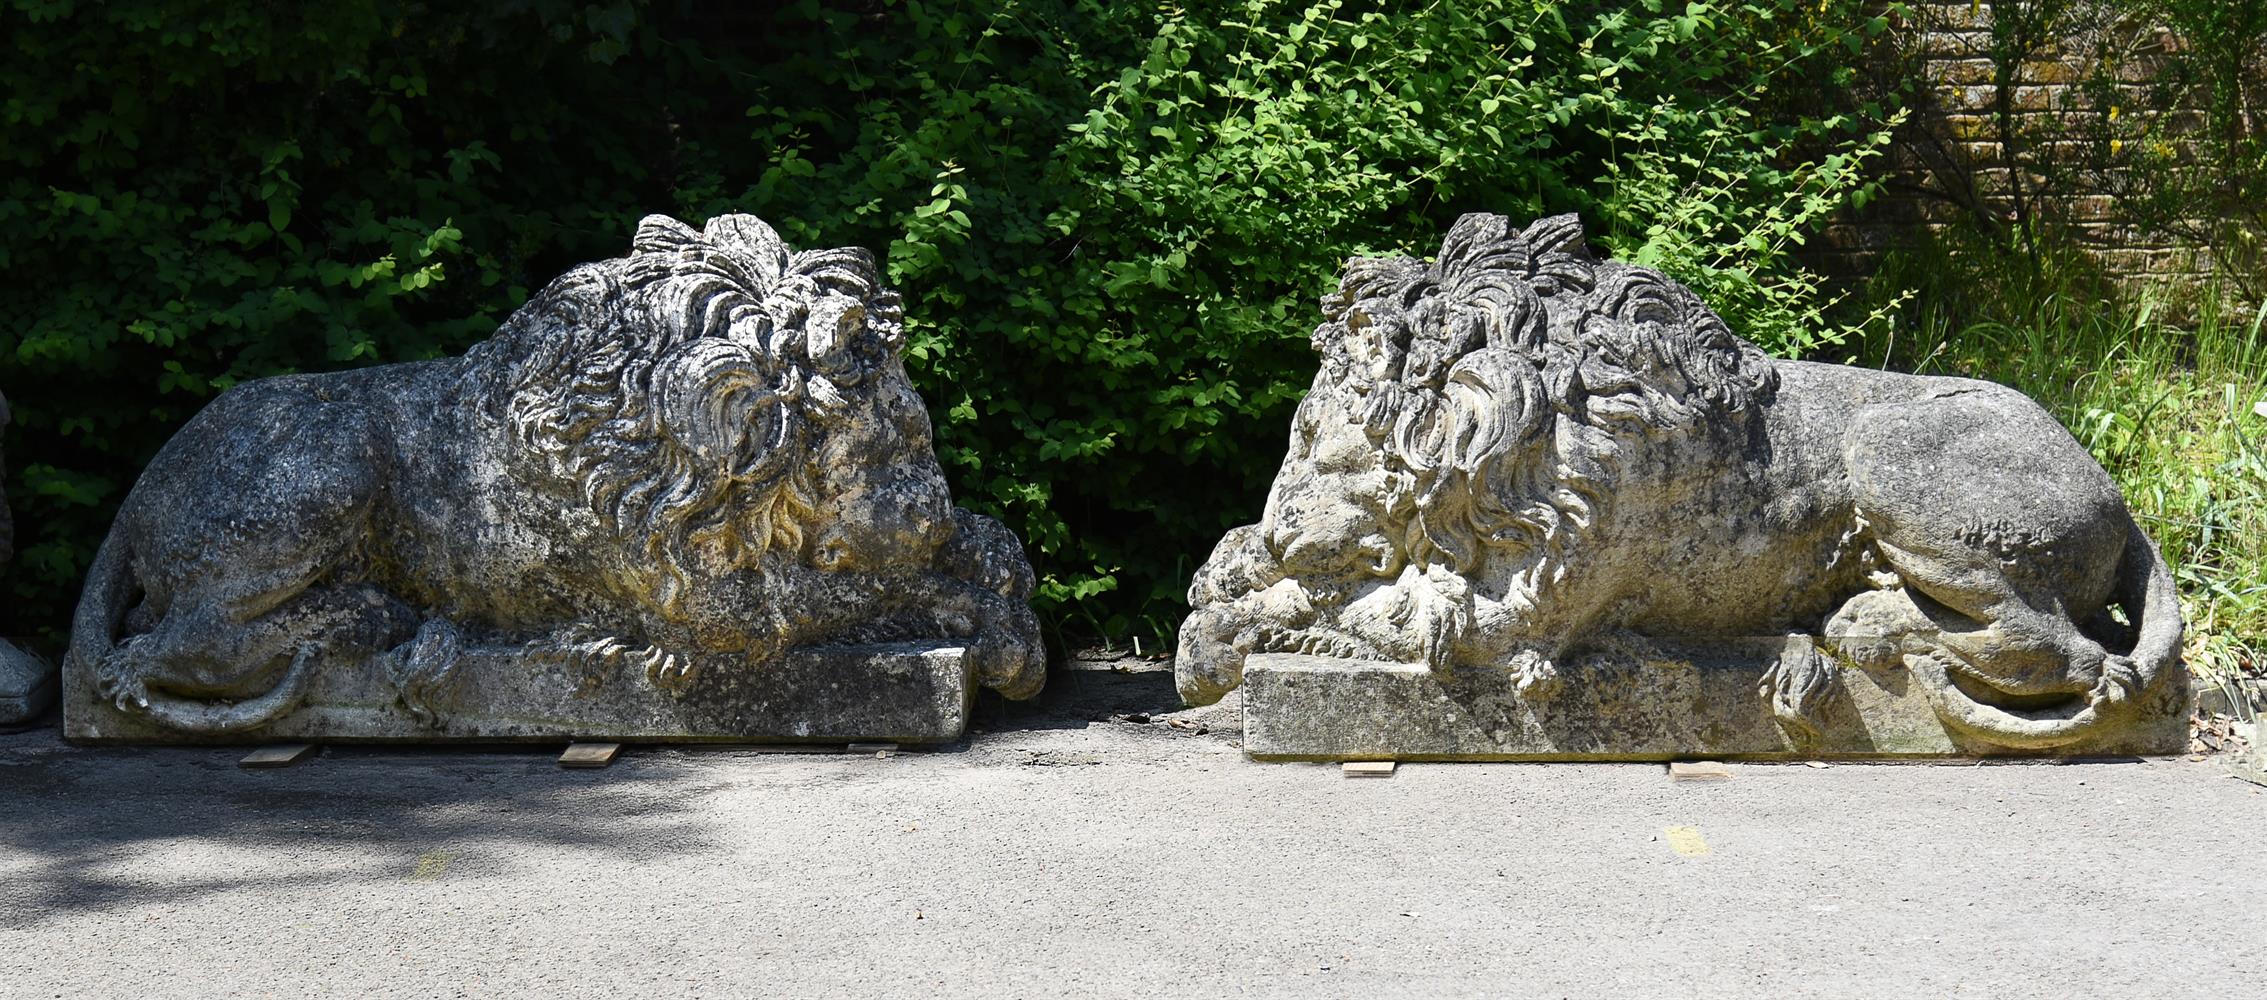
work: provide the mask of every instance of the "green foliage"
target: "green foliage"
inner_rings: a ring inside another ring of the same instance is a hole
[[[757,211],[798,244],[873,246],[907,299],[910,366],[935,415],[939,451],[963,503],[1003,516],[1026,541],[1042,576],[1042,612],[1083,632],[1169,636],[1189,571],[1226,527],[1253,519],[1313,364],[1305,339],[1342,259],[1361,252],[1428,252],[1460,212],[1585,213],[1603,246],[1691,280],[1747,334],[1784,353],[1832,341],[1819,286],[1788,254],[1863,182],[1888,112],[1808,114],[1792,96],[1830,81],[1884,26],[1857,0],[1562,5],[1534,0],[1445,0],[1433,4],[1213,2],[1157,7],[1092,0],[807,0],[751,6],[552,0],[472,5],[362,0],[271,10],[212,2],[13,0],[3,10],[0,207],[1,385],[17,407],[11,486],[23,537],[10,632],[61,629],[80,573],[136,469],[199,406],[227,385],[264,374],[424,358],[461,350],[568,263],[620,253],[638,215]]]

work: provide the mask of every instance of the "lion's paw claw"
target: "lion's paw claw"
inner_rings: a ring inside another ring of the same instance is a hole
[[[699,674],[698,660],[691,655],[672,653],[655,648],[646,653],[646,676],[651,684],[673,694],[681,694],[688,690]]]

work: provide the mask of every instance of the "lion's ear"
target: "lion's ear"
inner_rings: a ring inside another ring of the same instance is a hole
[[[699,233],[682,222],[664,215],[655,214],[644,217],[640,222],[633,240],[633,251],[637,253],[656,253],[676,251],[698,244],[701,238]]]

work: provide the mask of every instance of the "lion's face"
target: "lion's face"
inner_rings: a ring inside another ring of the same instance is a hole
[[[811,455],[822,529],[810,539],[806,560],[822,570],[874,572],[927,567],[953,532],[952,504],[944,474],[931,448],[931,427],[926,410],[900,366],[892,364],[863,389],[856,413],[824,430]]]
[[[1314,389],[1299,409],[1287,455],[1251,543],[1222,549],[1198,576],[1186,690],[1205,695],[1232,683],[1244,654],[1278,651],[1441,661],[1581,628],[1588,605],[1563,598],[1572,589],[1600,586],[1583,553],[1612,535],[1617,494],[1651,468],[1633,468],[1644,441],[1674,437],[1712,412],[1739,414],[1768,389],[1770,367],[1754,349],[1734,340],[1687,291],[1654,273],[1590,259],[1573,219],[1546,220],[1519,232],[1498,216],[1460,220],[1433,263],[1397,257],[1350,260],[1312,340],[1322,361]]]
[[[1290,451],[1269,495],[1261,523],[1264,540],[1284,574],[1298,577],[1373,576],[1390,578],[1400,571],[1403,555],[1388,530],[1389,498],[1397,495],[1396,473],[1387,468],[1384,452],[1367,438],[1339,392],[1320,386],[1301,405],[1295,418]]]

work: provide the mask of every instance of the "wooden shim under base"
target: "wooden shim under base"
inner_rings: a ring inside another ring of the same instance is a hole
[[[1733,773],[1724,763],[1713,761],[1676,761],[1668,764],[1668,772],[1672,781],[1682,782],[1689,781],[1708,781],[1727,780],[1733,777]]]
[[[558,758],[559,766],[566,768],[603,768],[609,766],[621,748],[621,743],[572,743]]]
[[[316,748],[316,744],[306,743],[282,744],[261,747],[240,760],[240,767],[252,769],[288,767],[312,755]]]
[[[1342,764],[1342,774],[1347,777],[1390,777],[1395,773],[1397,762],[1388,760],[1386,761],[1350,761]]]

